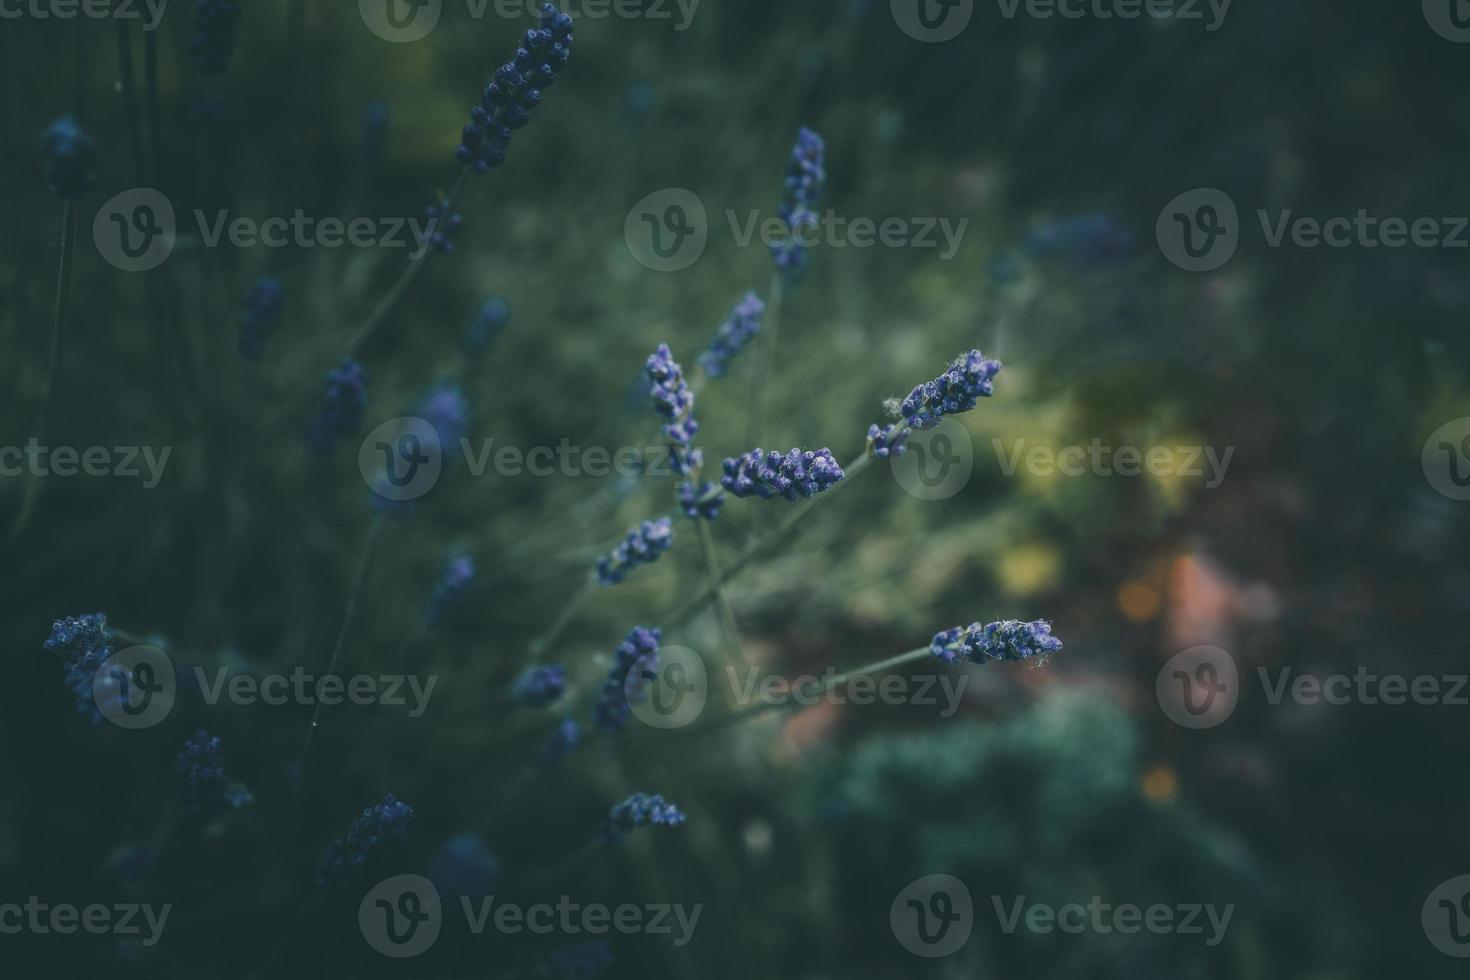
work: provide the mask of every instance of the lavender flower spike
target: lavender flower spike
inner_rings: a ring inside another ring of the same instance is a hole
[[[242,785],[232,782],[226,770],[221,740],[201,728],[184,745],[177,758],[178,787],[180,808],[186,816],[208,817],[225,809],[239,809],[251,802],[253,797]]]
[[[546,707],[557,701],[565,691],[565,668],[560,665],[546,665],[534,667],[528,670],[516,681],[512,692],[515,699],[525,705],[536,708]]]
[[[380,804],[367,809],[354,821],[345,837],[335,839],[329,843],[318,865],[316,874],[318,886],[344,880],[354,870],[366,864],[389,846],[403,846],[407,841],[407,833],[414,816],[412,808],[389,793]]]
[[[306,433],[307,444],[317,455],[325,455],[331,452],[341,440],[350,437],[362,427],[366,413],[368,380],[365,370],[355,361],[348,357],[328,375],[327,389],[321,413],[310,423]]]
[[[894,434],[899,425],[896,423],[885,426],[876,424],[870,425],[868,432],[868,442],[871,450],[877,458],[900,457],[906,451],[910,430],[906,428]]]
[[[697,472],[702,467],[703,453],[691,444],[700,427],[694,416],[694,396],[686,381],[681,366],[673,360],[668,344],[661,344],[646,362],[645,372],[650,382],[649,394],[655,410],[666,422],[663,431],[671,443],[670,454],[671,467],[675,473],[682,476]]]
[[[245,308],[241,316],[238,349],[241,356],[253,361],[259,361],[263,355],[267,341],[274,332],[281,318],[284,302],[284,290],[280,280],[272,277],[261,277],[251,288],[245,299]]]
[[[1062,642],[1051,634],[1051,624],[1044,620],[1026,622],[1006,620],[983,625],[977,622],[967,627],[957,627],[935,634],[930,649],[934,656],[948,665],[956,665],[962,658],[976,664],[984,664],[996,661],[1020,661],[1046,656],[1062,649]]]
[[[504,163],[514,131],[529,124],[532,110],[541,103],[544,90],[551,86],[569,58],[573,40],[573,19],[550,2],[541,6],[539,27],[527,30],[514,57],[495,72],[494,79],[484,91],[482,101],[471,109],[471,122],[464,127],[456,157],[480,175]]]
[[[993,379],[1004,367],[999,361],[987,358],[977,349],[972,349],[952,362],[948,369],[934,380],[916,387],[901,404],[900,412],[914,430],[933,428],[944,416],[966,412],[974,408],[979,397],[990,397],[993,393]]]
[[[828,490],[844,478],[843,471],[829,450],[805,451],[795,447],[783,457],[779,452],[766,452],[758,447],[743,457],[725,459],[722,486],[739,499],[757,495],[762,499],[780,496],[792,502],[812,497]]]
[[[581,727],[575,719],[566,716],[558,723],[543,746],[539,760],[542,767],[546,769],[554,769],[572,755],[582,743],[582,734]]]
[[[643,703],[646,693],[645,679],[657,671],[662,633],[659,629],[639,626],[632,629],[615,653],[615,662],[608,675],[593,711],[595,724],[606,734],[615,734],[624,727],[634,705]]]
[[[476,576],[476,569],[472,558],[467,555],[456,555],[449,560],[438,582],[433,589],[428,606],[425,612],[425,620],[432,625],[438,623],[449,608],[459,602],[472,585]]]
[[[686,816],[674,804],[666,802],[662,796],[637,793],[613,807],[603,825],[604,838],[610,843],[617,843],[633,830],[646,826],[656,826],[677,827],[686,822]]]
[[[760,331],[766,310],[764,302],[753,292],[749,292],[731,312],[725,322],[720,326],[707,351],[697,359],[700,366],[708,378],[722,378],[727,371],[729,364],[754,338]]]
[[[814,210],[819,202],[826,181],[825,164],[825,146],[821,137],[810,128],[802,127],[792,152],[785,179],[785,193],[778,214],[787,227],[789,238],[771,243],[772,256],[778,271],[791,274],[802,269],[806,261],[806,247],[801,241],[802,230],[818,224],[818,216]]]
[[[663,517],[655,521],[645,521],[637,528],[629,532],[624,542],[618,545],[610,555],[600,558],[597,565],[597,576],[600,583],[605,586],[615,585],[623,581],[634,568],[655,562],[672,545],[673,535],[671,518]]]
[[[72,115],[63,115],[52,122],[41,135],[40,144],[44,159],[43,172],[48,185],[52,192],[63,198],[77,198],[93,184],[96,158],[94,142]]]

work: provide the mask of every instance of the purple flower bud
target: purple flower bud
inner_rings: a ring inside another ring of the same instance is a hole
[[[610,555],[600,558],[597,564],[597,577],[602,585],[609,586],[621,583],[634,568],[655,562],[672,545],[673,535],[671,518],[663,517],[655,521],[645,521],[637,528],[629,532],[624,542],[618,545]]]
[[[840,466],[827,448],[812,452],[794,448],[785,456],[757,448],[744,456],[724,460],[722,486],[737,498],[757,496],[763,499],[779,496],[791,501],[809,498],[826,491],[845,478]]]
[[[967,627],[956,627],[936,634],[931,643],[931,651],[936,658],[949,665],[957,664],[962,658],[981,665],[994,661],[1018,661],[1046,656],[1062,649],[1062,642],[1051,634],[1051,624],[1043,620],[1028,622],[1006,620],[983,625],[977,622]]]

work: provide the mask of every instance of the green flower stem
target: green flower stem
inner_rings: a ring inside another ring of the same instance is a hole
[[[343,619],[339,629],[326,673],[331,676],[336,669],[363,595],[372,565],[380,550],[389,525],[387,519],[381,514],[376,516],[370,528],[354,574]],[[307,782],[307,762],[314,735],[320,727],[324,704],[319,700],[315,706],[299,759],[297,782],[298,796],[302,796]]]
[[[759,341],[760,359],[753,373],[749,423],[745,445],[752,447],[765,444],[761,441],[768,435],[765,430],[769,400],[769,381],[775,371],[781,315],[784,300],[785,282],[782,274],[777,270],[772,279]]]
[[[69,331],[70,297],[74,266],[77,231],[77,208],[74,199],[64,198],[63,203],[61,251],[53,312],[52,332],[47,372],[41,399],[33,419],[29,435],[44,442],[61,375]],[[22,500],[11,528],[11,537],[18,537],[28,524],[40,495],[42,479],[32,474],[26,482]]]
[[[329,364],[312,374],[290,395],[282,402],[282,406],[260,429],[262,435],[274,434],[290,422],[292,418],[306,406],[317,392],[323,378],[345,358],[355,357],[389,319],[397,305],[422,273],[434,249],[426,246],[423,252],[410,260],[397,280],[339,351],[334,356]],[[442,208],[442,214],[448,217],[465,189],[471,169],[464,167]]]
[[[817,693],[822,698],[857,678],[884,673],[901,666],[916,662],[933,655],[930,648],[925,646],[857,668],[822,682]],[[782,708],[804,707],[801,702],[811,700],[805,691],[801,699],[791,698],[784,701],[763,703],[755,707],[729,711],[695,731],[701,732],[721,730],[762,717]]]
[[[717,552],[708,521],[697,517],[694,522],[698,527],[699,537],[707,571],[709,586],[716,603],[726,645],[733,659],[746,663],[738,625],[720,582],[720,571]]]
[[[571,596],[549,628],[529,645],[526,667],[535,666],[549,649],[560,639],[576,615],[599,586],[595,575],[591,575],[584,582],[583,586]]]
[[[159,107],[159,74],[157,40],[157,31],[145,31],[144,51],[145,111],[149,142],[151,172],[155,180],[160,179],[164,156],[162,147],[161,118]]]
[[[860,473],[871,465],[875,458],[871,451],[865,450],[864,454],[844,468],[844,479],[823,494],[797,504],[771,529],[753,539],[728,567],[723,570],[704,588],[697,592],[664,618],[671,625],[682,624],[716,595],[716,591],[727,584],[745,569],[749,563],[775,542],[783,539],[821,501],[831,498]],[[895,435],[907,428],[907,423],[901,423],[894,431]]]
[[[136,82],[131,39],[129,35],[129,21],[122,17],[116,17],[117,35],[117,55],[120,83],[120,92],[123,102],[124,116],[134,172],[141,183],[144,175],[142,143],[136,101]]]

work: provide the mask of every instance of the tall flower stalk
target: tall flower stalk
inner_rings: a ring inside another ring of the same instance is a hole
[[[77,231],[77,198],[92,185],[96,150],[91,139],[71,116],[63,116],[52,123],[43,134],[41,144],[45,160],[45,175],[49,188],[62,199],[60,254],[52,314],[52,325],[47,368],[42,394],[33,418],[30,433],[34,439],[44,441],[59,386],[69,334],[69,316]],[[21,503],[11,527],[12,538],[19,536],[28,524],[40,494],[42,482],[33,476],[26,482]]]

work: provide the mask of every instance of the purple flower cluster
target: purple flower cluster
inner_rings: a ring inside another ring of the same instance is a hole
[[[1019,661],[1044,656],[1062,649],[1062,642],[1051,634],[1051,625],[1043,620],[1028,622],[1008,620],[983,625],[979,623],[942,631],[934,636],[930,649],[934,656],[948,665],[954,665],[964,658],[975,664],[985,664],[994,661]]]
[[[272,277],[262,277],[252,286],[245,299],[244,310],[241,316],[238,346],[239,353],[247,359],[257,361],[263,356],[267,341],[278,325],[283,311],[284,297],[283,286],[280,280]]]
[[[214,76],[223,74],[228,67],[234,48],[234,32],[235,24],[242,12],[241,4],[235,0],[195,0],[194,32],[189,41],[188,48],[191,60],[203,75]]]
[[[450,458],[462,439],[467,434],[470,411],[469,401],[462,387],[451,381],[443,381],[432,386],[418,401],[412,410],[412,414],[428,422],[438,436],[441,452],[445,458]]]
[[[829,489],[844,478],[843,471],[829,450],[805,451],[795,447],[785,456],[775,451],[767,452],[758,448],[743,456],[725,459],[722,486],[739,499],[757,496],[764,500],[779,496],[791,501],[813,497]]]
[[[450,558],[439,580],[432,591],[425,615],[426,621],[432,624],[438,623],[448,609],[459,601],[473,584],[476,576],[476,569],[472,558],[467,555],[457,555]]]
[[[473,107],[470,122],[464,129],[456,157],[481,175],[504,162],[514,131],[529,123],[532,110],[541,103],[544,90],[550,87],[567,62],[573,43],[573,19],[550,2],[541,7],[540,27],[527,30],[513,59],[500,67],[484,92],[481,103]]]
[[[362,427],[366,414],[368,378],[363,368],[354,359],[346,358],[328,376],[326,393],[321,411],[308,426],[305,437],[309,448],[318,455],[328,455],[340,441],[351,436]]]
[[[75,697],[77,712],[88,716],[94,725],[100,723],[103,717],[94,694],[94,684],[98,670],[113,654],[112,637],[103,614],[96,613],[56,620],[42,649],[61,656],[65,673],[65,684]]]
[[[224,809],[240,809],[252,802],[253,797],[242,785],[232,782],[226,770],[221,740],[201,728],[185,744],[177,757],[178,797],[180,809],[187,816],[208,817]]]
[[[616,547],[611,554],[598,559],[596,571],[599,583],[606,586],[615,585],[623,581],[632,570],[639,566],[654,563],[672,546],[673,535],[671,518],[663,517],[655,521],[643,521],[639,527],[630,531],[625,540]]]
[[[778,212],[789,233],[789,237],[770,246],[775,266],[783,273],[793,273],[804,267],[806,259],[805,248],[799,241],[799,229],[813,226],[819,221],[815,209],[819,201],[826,181],[824,141],[816,132],[806,127],[801,127],[785,175],[785,193]]]
[[[566,671],[562,665],[544,665],[528,669],[515,683],[512,690],[513,697],[518,701],[530,707],[539,708],[547,707],[557,701],[565,691]]]
[[[552,769],[557,767],[575,752],[582,742],[582,730],[576,720],[570,717],[565,717],[555,727],[542,749],[539,761],[544,768]]]
[[[682,482],[677,488],[678,498],[681,508],[688,518],[712,521],[718,519],[726,498],[719,485],[707,481],[700,483],[691,480]]]
[[[355,870],[363,866],[391,845],[400,847],[406,844],[408,831],[414,816],[413,808],[400,801],[390,793],[382,803],[364,810],[361,816],[354,820],[347,835],[330,841],[318,865],[316,875],[318,886],[343,881]]]
[[[697,362],[709,378],[721,378],[726,374],[729,364],[754,338],[760,331],[766,310],[764,302],[753,292],[749,292],[732,310],[726,320],[718,329],[707,351],[700,355]]]
[[[677,827],[686,822],[686,816],[674,804],[666,802],[662,796],[637,793],[613,807],[603,824],[604,839],[611,843],[616,843],[634,830],[646,826]]]
[[[76,198],[92,186],[96,159],[94,142],[82,129],[74,116],[68,114],[55,119],[42,133],[39,144],[44,158],[43,174],[51,191],[64,198]]]
[[[978,349],[972,349],[955,360],[946,371],[933,380],[917,386],[901,404],[900,411],[912,428],[921,430],[934,427],[943,416],[970,411],[976,406],[978,398],[993,395],[993,379],[1003,367],[999,361],[986,358]]]
[[[880,458],[898,457],[904,454],[911,431],[907,427],[895,432],[900,427],[896,423],[885,426],[876,424],[870,425],[868,432],[868,443],[875,456]]]
[[[662,633],[661,629],[638,626],[631,630],[615,652],[615,662],[608,675],[593,712],[595,724],[606,734],[613,735],[625,726],[633,705],[642,703],[646,694],[646,675],[657,671]]]
[[[655,410],[666,423],[662,431],[672,444],[670,451],[671,467],[677,475],[688,475],[699,470],[703,460],[702,452],[693,446],[693,441],[700,428],[694,416],[694,396],[685,379],[681,366],[673,360],[668,344],[661,344],[646,362],[645,372],[650,383],[649,394]]]

